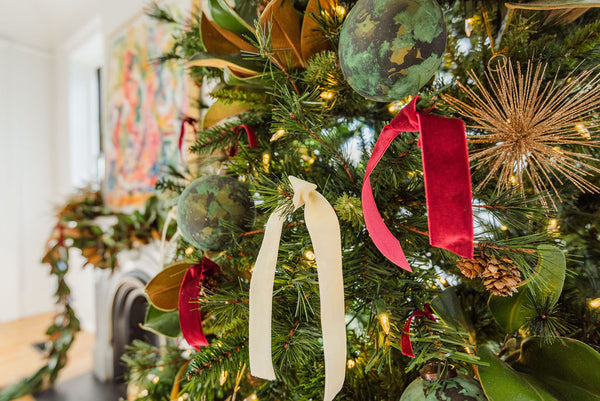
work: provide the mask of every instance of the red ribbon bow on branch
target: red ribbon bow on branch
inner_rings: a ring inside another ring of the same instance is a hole
[[[233,131],[237,134],[232,147],[228,156],[232,157],[236,155],[238,151],[238,143],[241,132],[243,130],[246,132],[248,140],[249,146],[250,148],[254,148],[258,146],[257,137],[253,128],[247,125],[243,124],[233,128]]]
[[[367,166],[362,189],[362,201],[365,224],[374,243],[384,256],[397,265],[407,271],[411,270],[400,244],[385,225],[375,203],[370,178],[371,174],[393,140],[402,132],[420,132],[419,142],[422,152],[429,230],[430,245],[446,249],[466,258],[473,259],[473,238],[471,182],[464,123],[459,119],[443,117],[416,111],[417,96],[382,130]]]
[[[180,133],[178,142],[178,146],[180,157],[182,161],[184,160],[183,151],[183,144],[186,132],[185,129],[186,124],[191,126],[196,134],[197,132],[196,124],[195,126],[196,121],[194,118],[188,117],[183,120],[181,124]]]
[[[199,265],[194,265],[187,270],[180,288],[178,301],[179,311],[179,320],[182,333],[188,344],[198,350],[200,346],[207,346],[209,344],[203,332],[201,313],[198,301],[200,287],[205,277],[213,275],[218,273],[220,269],[218,265],[205,257]]]
[[[401,352],[405,355],[414,358],[415,357],[410,337],[410,330],[413,319],[417,318],[421,319],[423,318],[427,318],[435,322],[436,320],[434,316],[429,303],[425,303],[424,310],[419,309],[411,313],[408,318],[403,328],[403,332],[401,336]]]

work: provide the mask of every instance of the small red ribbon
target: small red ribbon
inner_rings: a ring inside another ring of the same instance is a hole
[[[186,124],[190,125],[194,130],[195,133],[197,133],[197,129],[195,125],[196,121],[194,118],[188,117],[182,121],[180,130],[180,134],[178,142],[178,146],[180,157],[182,161],[184,160],[183,151],[183,146],[185,135],[185,128]]]
[[[422,153],[430,242],[432,246],[443,248],[469,259],[473,259],[473,238],[472,195],[470,173],[464,123],[459,119],[443,117],[416,111],[417,96],[382,130],[371,157],[368,162],[362,188],[362,201],[365,224],[374,243],[384,256],[400,267],[408,271],[412,271],[399,243],[386,226],[378,210],[373,196],[370,175],[394,139],[402,132],[420,132],[419,145],[422,149]]]
[[[434,316],[429,303],[425,303],[424,309],[422,310],[420,309],[416,310],[410,314],[403,328],[403,332],[401,336],[401,352],[405,355],[414,358],[415,357],[410,337],[410,330],[413,319],[419,318],[417,319],[427,318],[435,322],[436,320]]]
[[[203,332],[202,322],[200,308],[198,302],[200,286],[206,276],[215,275],[219,270],[219,266],[205,256],[199,265],[194,265],[187,270],[180,288],[178,301],[179,311],[179,320],[182,333],[187,342],[196,349],[200,350],[199,346],[207,346],[209,344]]]
[[[237,134],[232,147],[228,156],[232,157],[236,155],[238,151],[238,146],[239,136],[242,130],[246,132],[248,140],[249,146],[250,148],[254,148],[258,146],[257,136],[256,136],[255,132],[252,127],[247,125],[243,124],[233,128],[233,131]]]

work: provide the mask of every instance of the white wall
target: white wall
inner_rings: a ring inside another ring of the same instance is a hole
[[[54,166],[60,155],[53,152],[52,134],[53,118],[52,100],[53,88],[53,68],[51,54],[32,49],[14,42],[0,41],[0,174],[2,186],[0,201],[0,267],[0,321],[5,321],[53,309],[52,293],[53,283],[48,278],[48,267],[39,262],[43,254],[45,241],[53,225],[54,206],[56,201]]]
[[[90,61],[95,56],[102,58],[102,54],[87,53],[81,49],[99,37],[103,39],[138,13],[149,3],[145,0],[96,0],[72,18],[81,22],[76,30],[48,42],[60,44],[56,47],[37,49],[19,44],[18,39],[0,39],[0,291],[0,323],[52,310],[54,282],[48,275],[48,266],[39,263],[44,251],[44,245],[54,223],[55,207],[61,206],[74,189],[72,185],[82,183],[89,173],[77,168],[81,165],[93,165],[90,133],[80,129],[85,123],[79,116],[73,116],[72,112],[89,113],[89,107],[79,102],[87,95],[84,88],[74,89],[73,83],[85,81],[84,71],[91,67]],[[80,264],[75,262],[68,276],[75,307],[85,329],[94,330],[93,272],[90,268],[80,269]],[[77,149],[87,149],[87,153],[78,153]]]

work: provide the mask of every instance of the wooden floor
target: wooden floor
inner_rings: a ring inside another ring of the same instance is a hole
[[[49,313],[19,320],[12,322],[0,324],[0,389],[19,380],[33,373],[44,365],[44,356],[31,345],[46,341],[45,331],[52,321],[53,313]],[[68,363],[59,375],[58,382],[64,381],[78,376],[92,370],[94,335],[83,331],[76,335],[76,339],[68,353]],[[28,396],[17,399],[21,401],[34,401],[33,397]]]

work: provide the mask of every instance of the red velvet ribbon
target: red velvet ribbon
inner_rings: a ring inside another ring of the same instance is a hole
[[[423,310],[420,309],[415,311],[410,314],[403,328],[403,332],[401,336],[401,352],[405,355],[414,358],[415,357],[410,337],[410,330],[412,321],[416,318],[422,319],[423,318],[427,318],[433,321],[436,321],[435,316],[434,316],[429,303],[426,303]]]
[[[257,136],[256,136],[255,132],[252,127],[247,125],[243,124],[233,128],[234,131],[237,135],[234,141],[234,143],[230,151],[229,156],[232,157],[236,155],[238,151],[238,146],[239,136],[242,130],[246,132],[248,140],[249,146],[250,148],[254,148],[258,146]]]
[[[180,130],[180,134],[178,142],[178,147],[180,155],[181,160],[185,159],[184,158],[183,153],[183,146],[185,135],[185,128],[186,124],[190,125],[194,130],[195,134],[197,132],[196,125],[195,127],[196,120],[190,117],[188,117],[182,121]]]
[[[194,265],[187,270],[180,288],[178,301],[179,311],[179,320],[182,333],[188,344],[199,350],[201,346],[205,346],[209,344],[203,332],[202,322],[200,308],[198,302],[200,286],[206,276],[215,275],[219,270],[219,266],[205,256],[199,265]]]
[[[419,143],[422,153],[430,241],[431,245],[449,250],[465,258],[473,259],[472,191],[465,130],[463,120],[443,117],[416,111],[417,96],[382,130],[367,166],[362,188],[362,201],[365,224],[374,243],[384,256],[403,269],[412,271],[398,241],[387,228],[377,208],[373,195],[370,176],[393,140],[402,132],[420,132]]]

